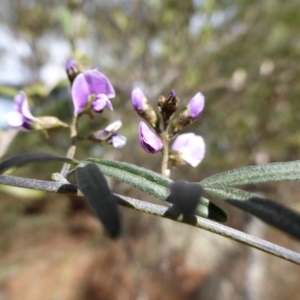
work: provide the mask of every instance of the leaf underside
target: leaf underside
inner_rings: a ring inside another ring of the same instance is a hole
[[[117,205],[117,197],[113,195],[108,186],[107,182],[105,178],[99,169],[95,164],[90,163],[84,165],[80,164],[76,169],[77,183],[82,193],[92,209],[103,224],[106,230],[111,237],[115,238],[119,236],[121,232],[121,223],[120,216]]]
[[[205,191],[209,194],[216,196],[230,204],[255,216],[266,223],[273,226],[282,231],[300,240],[300,214],[272,200],[238,189],[230,187],[214,187],[205,187]]]

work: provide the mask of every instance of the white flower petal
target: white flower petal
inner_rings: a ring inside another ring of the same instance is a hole
[[[106,127],[105,130],[111,132],[113,131],[114,132],[120,129],[122,125],[122,121],[121,120],[117,120]]]
[[[21,113],[15,112],[10,112],[6,114],[5,117],[4,117],[8,125],[13,128],[18,128],[23,125],[23,117]]]
[[[127,138],[119,134],[112,137],[112,143],[115,148],[120,148],[124,147],[127,141]]]

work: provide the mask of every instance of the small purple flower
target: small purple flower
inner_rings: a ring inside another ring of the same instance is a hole
[[[205,144],[203,138],[200,136],[198,136],[193,133],[185,133],[187,134],[182,134],[178,136],[172,146],[172,150],[177,151],[180,157],[185,161],[194,167],[195,167],[203,160],[205,153]]]
[[[36,123],[40,122],[39,119],[35,118],[32,114],[30,110],[27,98],[25,92],[21,91],[14,99],[14,108],[13,112],[10,112],[5,115],[5,118],[9,126],[10,127],[14,129],[23,130],[31,130],[34,123]]]
[[[91,109],[100,114],[106,106],[113,111],[113,107],[109,99],[115,97],[115,92],[113,87],[108,78],[103,74],[97,70],[89,70],[82,73],[80,73],[75,79],[72,86],[72,97],[74,105],[74,114],[77,115]]]
[[[131,97],[131,101],[134,108],[138,113],[144,111],[148,109],[148,102],[144,94],[139,88],[136,88],[132,90]]]
[[[90,139],[97,142],[108,142],[106,143],[111,144],[116,148],[121,148],[125,146],[127,140],[125,136],[122,135],[117,132],[121,127],[123,123],[119,120],[114,122],[107,126],[104,130],[92,133],[89,137],[89,139]]]
[[[204,107],[205,101],[204,95],[199,92],[192,98],[187,106],[187,112],[188,116],[192,118],[193,121],[198,118]]]
[[[161,141],[148,127],[145,123],[141,121],[139,125],[139,138],[141,147],[147,152],[150,153],[154,153],[159,152],[162,148],[163,146]]]

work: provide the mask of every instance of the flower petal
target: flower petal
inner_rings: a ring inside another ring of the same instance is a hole
[[[194,120],[199,116],[203,109],[204,108],[205,100],[204,96],[199,91],[190,101],[188,105],[188,116],[192,117],[193,121]]]
[[[179,152],[182,159],[194,167],[195,167],[203,160],[205,153],[205,143],[202,137],[198,136],[193,133],[187,133],[185,134],[179,135],[175,141],[172,146],[172,149]]]
[[[23,99],[22,98],[21,112],[24,117],[29,120],[33,120],[35,119],[32,114],[30,110],[27,98],[25,93],[23,92],[20,93]]]
[[[122,127],[122,121],[120,120],[118,120],[114,122],[109,125],[105,128],[105,131],[112,132],[110,131],[114,131],[114,132],[118,130]]]
[[[14,111],[21,113],[22,104],[24,100],[24,94],[26,98],[26,96],[25,93],[23,91],[19,91],[21,92],[15,96],[14,99]]]
[[[26,95],[24,91],[20,91],[20,93],[14,97],[14,111],[19,113],[28,119],[34,119],[34,118],[30,110],[28,102]]]
[[[139,88],[136,88],[132,90],[131,97],[131,101],[134,108],[137,112],[141,111],[146,110],[148,106],[147,104],[147,100],[144,94]]]
[[[180,151],[185,148],[188,147],[189,143],[189,141],[196,135],[193,133],[185,133],[187,134],[182,134],[177,137],[172,146],[172,150],[179,151]]]
[[[139,138],[141,147],[147,152],[150,153],[155,153],[161,150],[163,146],[161,141],[148,127],[145,123],[141,121],[139,125]]]
[[[90,94],[95,94],[95,95],[99,94],[103,94],[107,95],[108,98],[114,98],[115,96],[115,91],[111,83],[107,77],[102,73],[97,70],[89,70],[83,73],[85,78],[86,83],[87,83],[89,88]]]
[[[127,141],[127,138],[124,136],[117,133],[118,134],[116,134],[111,137],[111,141],[112,145],[116,148],[120,148],[124,147]]]
[[[9,126],[9,127],[13,128],[18,129],[23,126],[23,117],[21,113],[17,112],[8,112],[4,117],[6,121]]]
[[[108,98],[105,94],[100,94],[99,93],[93,102],[91,107],[97,112],[99,113],[102,112],[106,105],[110,110],[113,110],[113,108],[112,104]]]
[[[89,70],[83,73],[82,73],[77,76],[73,83],[72,90],[72,97],[74,105],[74,114],[76,115],[84,111],[88,104],[88,100],[90,95],[98,95],[103,94],[107,96],[107,98],[111,98],[115,97],[115,93],[114,89],[112,85],[106,76],[97,70]]]
[[[27,98],[25,92],[21,91],[18,95],[15,96],[14,101],[14,111],[7,114],[6,114],[5,118],[9,126],[10,127],[15,129],[28,130],[32,129],[31,126],[33,122],[37,120],[32,114],[30,110]]]

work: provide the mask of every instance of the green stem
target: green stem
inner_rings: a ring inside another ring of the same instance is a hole
[[[168,177],[170,176],[170,172],[168,168],[169,154],[169,146],[170,140],[168,130],[169,132],[169,127],[170,126],[166,125],[164,130],[160,135],[161,140],[163,145],[162,152],[163,157],[162,158],[162,162],[161,171],[162,175]]]
[[[65,157],[71,158],[73,159],[75,155],[76,150],[77,136],[77,132],[78,116],[74,114],[70,128],[71,145],[69,149],[68,148],[67,156]],[[70,164],[64,164],[60,173],[63,177],[66,177],[69,170],[71,166]]]

